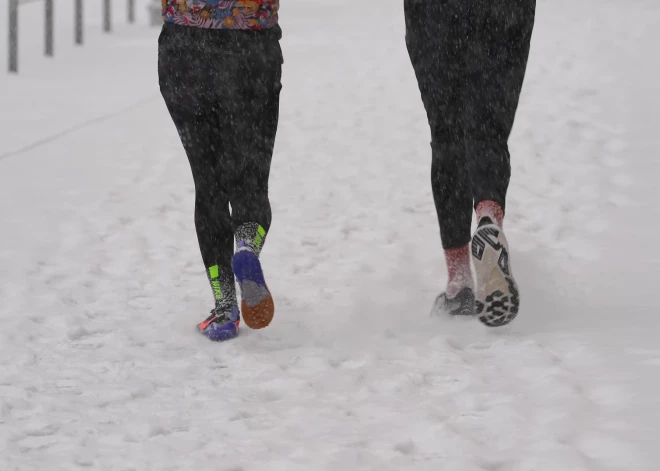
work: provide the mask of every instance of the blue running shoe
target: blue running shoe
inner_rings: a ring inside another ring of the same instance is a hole
[[[253,329],[260,329],[268,326],[272,321],[274,314],[274,304],[272,296],[267,286],[259,259],[252,249],[244,244],[239,244],[239,247],[232,260],[232,267],[240,289],[241,295],[241,312],[246,325]]]
[[[240,316],[238,307],[233,306],[230,312],[222,312],[217,309],[212,310],[210,316],[203,322],[198,325],[199,331],[208,338],[213,341],[225,341],[237,337],[239,332]]]

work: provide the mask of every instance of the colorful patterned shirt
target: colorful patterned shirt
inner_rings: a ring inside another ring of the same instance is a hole
[[[263,30],[277,25],[278,19],[279,0],[162,0],[164,21],[187,26],[216,29]]]

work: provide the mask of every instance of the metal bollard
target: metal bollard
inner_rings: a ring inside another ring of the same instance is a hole
[[[54,10],[53,0],[45,0],[45,55],[52,57],[54,54],[54,28],[53,24]]]
[[[44,1],[44,54],[48,57],[54,56],[54,8],[55,0],[8,0],[8,69],[10,73],[18,73],[18,44],[19,40],[18,33],[19,7],[23,4]],[[84,33],[83,0],[74,0],[74,36],[75,44],[82,45]],[[112,32],[111,0],[103,0],[103,30],[107,33]],[[127,17],[129,23],[135,23],[135,14],[136,0],[127,0]],[[154,0],[154,2],[160,4],[160,0]],[[160,6],[157,11],[160,17]],[[154,14],[155,10],[151,9]]]
[[[18,69],[18,0],[9,0],[9,72],[17,73]]]
[[[75,43],[79,45],[83,45],[83,0],[75,0]]]
[[[111,4],[110,0],[104,0],[103,10],[104,20],[104,31],[107,32],[111,32]]]
[[[151,26],[162,26],[163,22],[163,10],[161,0],[152,0],[148,7],[149,14],[150,18],[150,22]]]
[[[128,0],[128,22],[132,24],[133,23],[135,22],[135,0]]]

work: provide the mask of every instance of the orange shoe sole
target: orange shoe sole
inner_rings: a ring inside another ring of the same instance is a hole
[[[269,295],[262,300],[255,306],[250,306],[243,300],[241,304],[241,308],[243,320],[247,326],[253,329],[261,329],[267,327],[272,322],[274,315],[274,302],[272,296]]]

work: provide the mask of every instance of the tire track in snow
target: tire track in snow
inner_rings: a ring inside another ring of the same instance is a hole
[[[160,98],[160,96],[151,96],[133,103],[123,108],[77,124],[52,135],[36,140],[20,148],[0,154],[0,161],[38,149],[55,141],[98,124],[105,122],[115,117],[125,114]]]

